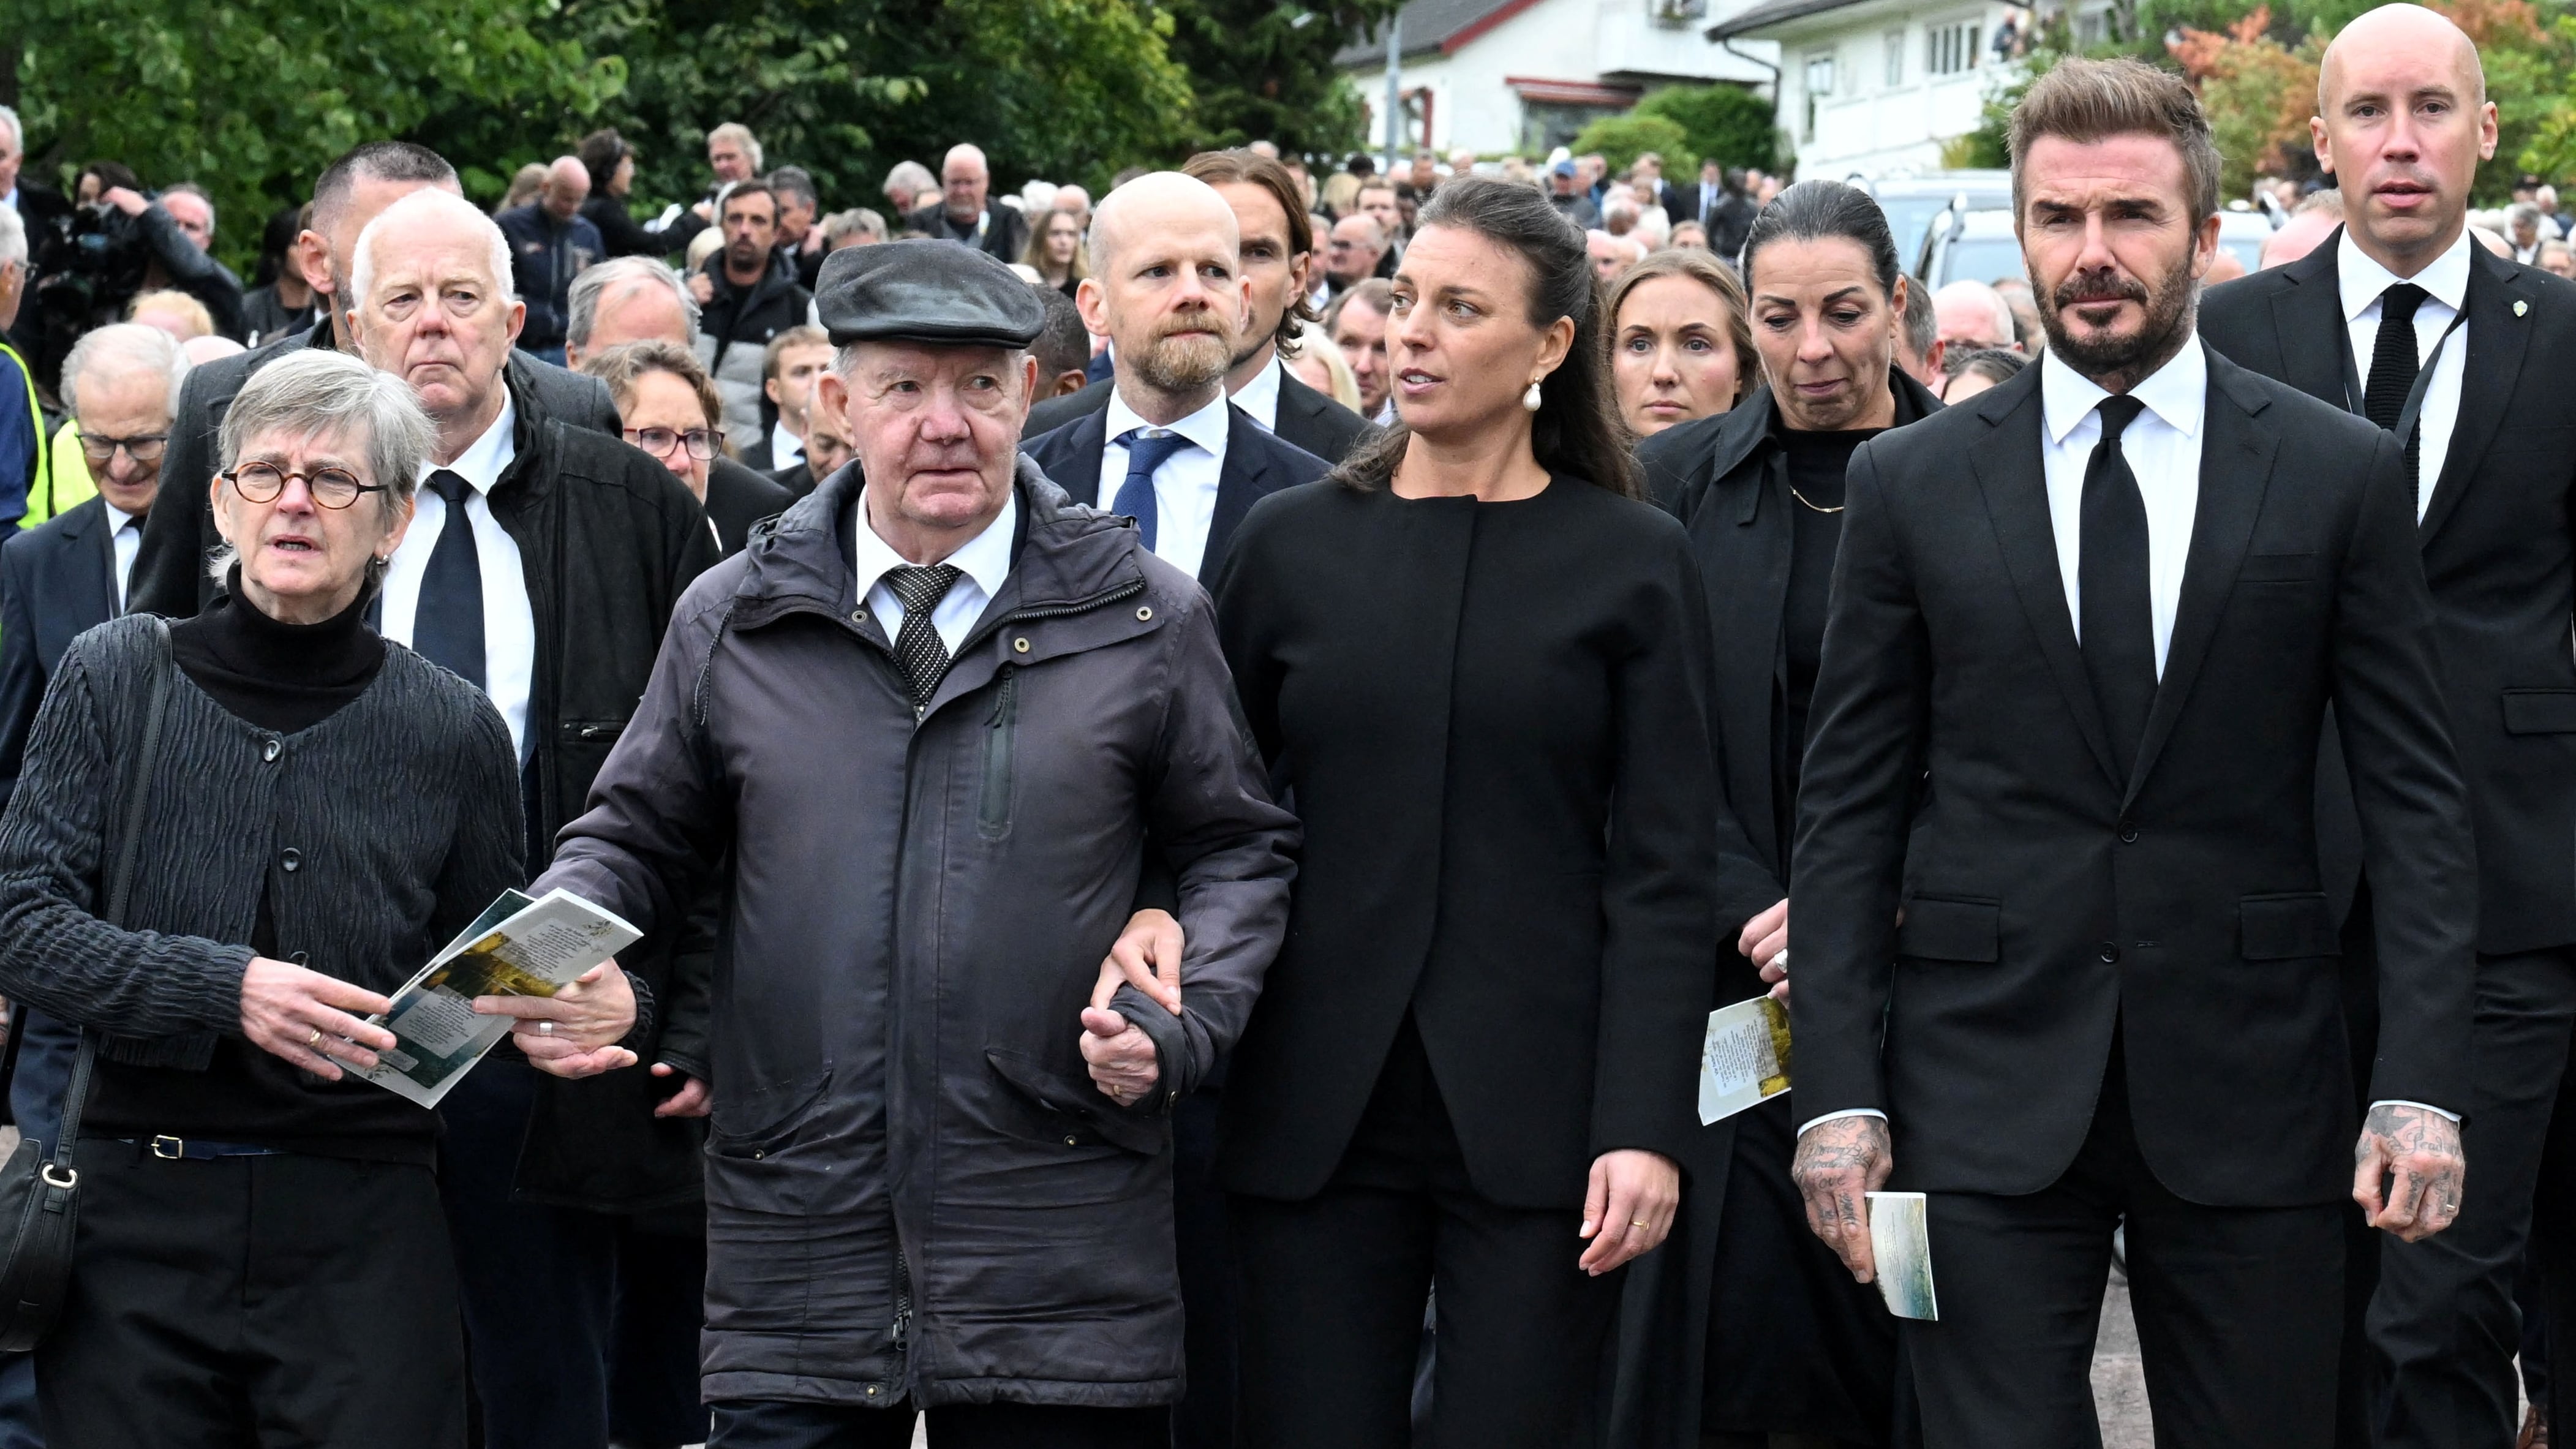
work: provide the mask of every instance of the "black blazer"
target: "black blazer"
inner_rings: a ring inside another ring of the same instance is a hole
[[[1711,729],[1724,799],[1718,837],[1721,1003],[1744,999],[1763,990],[1751,964],[1733,948],[1737,928],[1787,895],[1791,842],[1780,837],[1774,758],[1778,694],[1787,671],[1783,625],[1795,535],[1785,456],[1772,425],[1775,405],[1765,386],[1727,412],[1680,423],[1642,442],[1638,452],[1652,499],[1683,522],[1708,593],[1715,659]],[[1900,428],[1942,410],[1940,401],[1901,368],[1890,368]]]
[[[149,514],[128,588],[129,609],[174,618],[191,617],[219,592],[206,567],[209,552],[221,541],[213,523],[210,484],[217,466],[216,438],[229,407],[251,375],[270,362],[308,346],[332,346],[331,324],[327,316],[306,332],[190,369],[181,388],[160,478],[178,506],[157,507]],[[622,424],[606,386],[598,379],[575,373],[513,347],[506,363],[507,381],[515,396],[532,400],[546,416],[614,438],[622,437]]]
[[[1274,432],[1277,437],[1337,467],[1359,443],[1378,430],[1355,412],[1290,375],[1282,375]],[[1023,430],[1024,436],[1036,438],[1083,417],[1106,413],[1115,381],[1102,379],[1074,392],[1033,405]]]
[[[1329,482],[1272,495],[1247,518],[1215,588],[1219,629],[1252,732],[1307,833],[1287,937],[1232,1060],[1219,1144],[1219,1177],[1229,1190],[1294,1201],[1321,1191],[1345,1154],[1406,1012],[1414,1017],[1478,1192],[1511,1207],[1570,1209],[1582,1203],[1590,1164],[1603,1151],[1636,1147],[1678,1156],[1695,1125],[1693,1082],[1711,991],[1713,789],[1706,741],[1707,611],[1680,527],[1648,507],[1562,476],[1525,503],[1406,499]]]
[[[94,496],[38,528],[16,534],[0,545],[0,809],[15,791],[28,735],[45,691],[66,649],[77,635],[117,615],[111,540],[104,500]]]
[[[2576,604],[2576,386],[2576,285],[2471,246],[2461,406],[2446,458],[2421,460],[2438,478],[2417,536],[2436,611],[2439,650],[2454,737],[2471,788],[2480,872],[2479,948],[2488,953],[2527,951],[2576,941],[2576,662],[2568,645]],[[2346,403],[2340,359],[2350,343],[2338,291],[2338,235],[2296,262],[2214,288],[2203,300],[2199,325],[2212,346],[2236,362],[2341,408]],[[2341,771],[2327,769],[2318,803],[2329,888],[2347,909],[2362,864],[2358,821]]]
[[[739,462],[721,456],[710,461],[709,482],[705,505],[708,518],[715,524],[724,555],[738,554],[746,545],[750,531],[756,523],[784,512],[795,500],[796,495],[770,477]]]
[[[2070,621],[2042,474],[2040,368],[1855,453],[1801,795],[1792,884],[1799,1119],[1870,1106],[1892,1115],[1897,1188],[2020,1195],[2056,1182],[2085,1139],[2117,1027],[2140,1151],[2165,1187],[2214,1207],[2325,1204],[2349,1194],[2355,1110],[2336,961],[2340,935],[2320,883],[2311,808],[2320,722],[2330,699],[2357,780],[2378,910],[2382,1028],[2370,1095],[2468,1109],[2475,883],[2467,798],[2447,729],[2399,449],[2384,431],[2211,355],[2196,519],[2165,668],[2134,768],[2117,773]]]
[[[1198,576],[1204,582],[1214,580],[1233,533],[1256,502],[1273,492],[1320,479],[1331,469],[1328,463],[1270,434],[1241,411],[1230,407],[1228,437],[1214,513]],[[1105,498],[1100,475],[1106,441],[1106,405],[1102,410],[1021,445],[1047,475],[1077,503],[1106,509],[1114,499],[1114,487]]]

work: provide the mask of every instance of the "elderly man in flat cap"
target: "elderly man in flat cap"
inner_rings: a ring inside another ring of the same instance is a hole
[[[685,594],[642,702],[536,888],[567,887],[649,930],[675,916],[716,870],[727,905],[713,987],[704,1391],[718,1449],[901,1449],[923,1411],[935,1446],[1161,1449],[1182,1383],[1182,1316],[1171,1241],[1171,1112],[1239,1033],[1284,930],[1298,827],[1268,796],[1199,587],[1119,518],[1074,504],[1016,450],[1037,370],[1026,349],[1045,319],[1035,293],[999,261],[975,250],[921,240],[834,252],[821,273],[819,312],[838,350],[816,405],[846,418],[857,455]],[[1185,956],[1138,971],[1155,918],[1122,941],[1149,837],[1175,880]]]

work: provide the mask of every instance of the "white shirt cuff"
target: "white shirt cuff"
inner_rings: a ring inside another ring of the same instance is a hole
[[[1840,1119],[1859,1117],[1875,1118],[1883,1122],[1887,1120],[1886,1112],[1876,1109],[1849,1109],[1825,1114],[1801,1126],[1797,1135],[1802,1136],[1817,1126]]]
[[[2462,1121],[2461,1115],[2430,1104],[2399,1099],[2389,1099],[2372,1103],[2374,1109],[2381,1106],[2400,1106],[2413,1107],[2432,1112],[2456,1124]]]

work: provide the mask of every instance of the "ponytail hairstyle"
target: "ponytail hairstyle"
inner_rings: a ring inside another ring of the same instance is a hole
[[[1533,273],[1527,316],[1542,331],[1564,317],[1574,321],[1574,338],[1562,364],[1541,381],[1541,407],[1532,418],[1532,453],[1542,467],[1631,499],[1643,496],[1612,387],[1601,294],[1583,234],[1537,189],[1501,178],[1470,176],[1444,179],[1420,212],[1417,230],[1443,225],[1467,231],[1520,255]],[[1355,452],[1331,475],[1347,486],[1368,491],[1386,488],[1406,451],[1410,433],[1400,420]]]

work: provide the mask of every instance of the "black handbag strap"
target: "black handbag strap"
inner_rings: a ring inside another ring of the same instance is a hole
[[[150,616],[155,635],[155,649],[142,737],[132,760],[126,810],[109,877],[102,920],[119,926],[125,923],[135,865],[150,798],[152,773],[160,748],[174,672],[168,624],[157,616]],[[64,1099],[52,1180],[68,1181],[96,1052],[97,1033],[84,1028]]]

